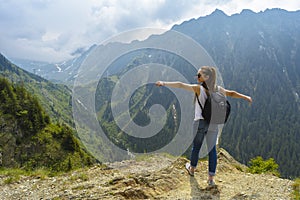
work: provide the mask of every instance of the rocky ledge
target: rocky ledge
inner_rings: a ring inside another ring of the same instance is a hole
[[[182,158],[173,158],[170,156],[158,154],[137,159],[99,165],[86,169],[82,169],[54,177],[22,177],[19,181],[9,184],[5,183],[6,176],[0,177],[0,195],[1,199],[173,199],[264,199],[268,200],[273,199],[290,199],[292,190],[293,181],[279,178],[275,176],[267,174],[250,174],[245,171],[246,167],[236,161],[224,150],[220,148],[218,162],[217,175],[215,179],[216,185],[212,187],[207,185],[207,161],[200,161],[194,177],[189,176],[183,165],[189,160]]]

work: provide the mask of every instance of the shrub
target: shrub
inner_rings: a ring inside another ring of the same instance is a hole
[[[264,173],[270,173],[277,176],[280,176],[280,174],[278,170],[278,165],[273,158],[269,158],[268,160],[262,160],[264,159],[260,156],[257,156],[249,161],[249,172],[251,173],[255,173],[259,174]]]

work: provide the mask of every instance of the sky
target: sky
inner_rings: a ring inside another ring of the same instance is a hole
[[[300,10],[300,0],[290,0],[286,1],[278,0],[171,0],[0,0],[0,53],[9,58],[19,58],[39,61],[54,62],[60,62],[70,59],[94,44],[100,44],[112,37],[123,32],[139,28],[146,28],[171,29],[173,25],[178,24],[191,19],[197,18],[211,14],[216,9],[220,9],[228,15],[239,13],[244,9],[249,9],[258,12],[273,8],[280,8],[291,11]]]

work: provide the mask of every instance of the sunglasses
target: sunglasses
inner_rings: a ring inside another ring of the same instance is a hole
[[[201,76],[200,72],[199,74],[198,72],[197,77],[200,78]]]

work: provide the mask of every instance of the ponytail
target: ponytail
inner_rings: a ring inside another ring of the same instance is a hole
[[[215,92],[217,90],[216,83],[216,69],[214,67],[204,66],[200,68],[203,70],[204,74],[208,75],[209,77],[209,79],[204,82],[203,83],[203,87],[204,87],[210,92]]]
[[[216,91],[217,90],[216,81],[216,69],[213,67],[211,67],[212,76],[211,79],[212,81],[211,88],[214,88],[211,90]]]

